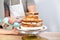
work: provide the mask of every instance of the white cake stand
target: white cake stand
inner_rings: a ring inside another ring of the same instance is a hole
[[[38,34],[46,30],[47,28],[47,27],[43,25],[43,27],[42,28],[36,27],[38,28],[28,28],[30,29],[26,28],[23,28],[19,29],[18,27],[19,32],[23,34]]]

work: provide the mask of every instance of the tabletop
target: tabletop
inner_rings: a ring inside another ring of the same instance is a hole
[[[60,32],[43,32],[39,34],[39,35],[41,39],[42,40],[60,40]],[[18,34],[20,35],[0,35],[0,40],[21,40],[22,34]]]

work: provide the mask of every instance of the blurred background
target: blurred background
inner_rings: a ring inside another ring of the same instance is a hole
[[[60,0],[34,0],[36,4],[37,9],[39,13],[39,16],[42,20],[43,18],[44,23],[45,27],[46,25],[48,29],[46,30],[49,32],[60,32]],[[2,18],[3,20],[4,16],[4,5],[3,4],[4,0],[0,0],[0,18]]]
[[[3,19],[4,17],[4,4],[3,6],[4,0],[0,0],[0,19]]]

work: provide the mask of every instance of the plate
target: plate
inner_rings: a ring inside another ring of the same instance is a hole
[[[27,30],[25,29],[18,29],[20,33],[25,34],[37,34],[46,30],[48,28],[45,26],[43,26],[42,29],[38,29],[34,28],[36,29],[30,29],[32,30],[28,29]]]

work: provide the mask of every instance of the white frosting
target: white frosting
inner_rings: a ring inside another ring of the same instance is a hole
[[[38,27],[25,27],[21,26],[21,29],[24,30],[34,30],[43,29],[44,26]]]

